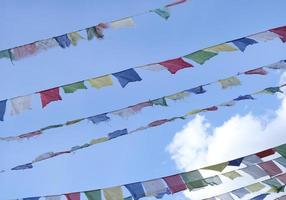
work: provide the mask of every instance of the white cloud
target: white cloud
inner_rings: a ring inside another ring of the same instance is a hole
[[[280,94],[281,105],[275,112],[274,117],[265,119],[265,116],[255,116],[251,113],[243,116],[239,115],[236,115],[225,121],[222,125],[215,127],[210,124],[204,116],[197,116],[192,120],[180,131],[176,133],[172,141],[167,148],[168,151],[179,169],[186,171],[198,168],[210,164],[218,163],[227,160],[242,156],[274,146],[279,145],[286,142],[286,136],[285,132],[286,128],[286,98],[282,98]],[[186,192],[186,196],[195,199],[201,198],[201,194],[204,198],[207,193],[193,194]],[[213,192],[209,192],[208,195],[214,195]],[[283,75],[281,79],[285,79],[286,75]],[[218,190],[219,193],[224,190]]]

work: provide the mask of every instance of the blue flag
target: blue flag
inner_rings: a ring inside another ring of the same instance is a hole
[[[231,42],[243,52],[244,52],[244,51],[248,45],[252,45],[258,42],[252,39],[246,38],[242,38],[240,39],[239,39],[231,41]]]
[[[123,88],[130,82],[134,82],[143,80],[141,78],[136,71],[132,68],[119,72],[111,74],[116,77]]]
[[[0,101],[0,121],[4,121],[4,116],[6,109],[6,104],[7,100],[2,100],[4,101]]]

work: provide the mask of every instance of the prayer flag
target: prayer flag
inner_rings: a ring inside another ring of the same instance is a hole
[[[10,50],[3,50],[1,51],[0,52],[0,59],[5,58],[11,59],[10,54]]]
[[[231,195],[230,193],[226,193],[222,194],[215,197],[221,200],[234,200],[234,199]]]
[[[71,41],[72,45],[76,46],[79,40],[84,39],[80,34],[79,32],[71,32],[73,33],[68,33],[67,35],[69,40]]]
[[[61,196],[47,196],[46,195],[45,200],[61,200]]]
[[[143,80],[141,78],[136,71],[132,68],[119,72],[111,74],[116,77],[118,80],[120,84],[123,88],[130,82],[134,82]]]
[[[51,48],[59,46],[57,42],[54,38],[48,38],[50,39],[46,39],[44,40],[38,41],[35,43],[37,47],[37,48],[39,51],[42,50],[47,50]]]
[[[267,75],[268,72],[262,67],[258,68],[244,72],[244,74],[249,75],[257,74],[260,75]]]
[[[284,145],[281,145],[275,148],[276,151],[285,158],[286,158],[286,144],[282,144]]]
[[[97,124],[101,122],[110,120],[110,117],[107,116],[107,113],[103,113],[105,114],[100,114],[95,116],[89,117],[88,116],[88,120],[89,120],[95,124]]]
[[[147,196],[153,196],[157,198],[161,198],[166,194],[170,194],[170,191],[168,187],[163,180],[164,179],[155,179],[157,180],[152,180],[143,182],[142,184],[144,188],[145,194]]]
[[[28,163],[26,164],[20,165],[13,168],[10,170],[22,170],[29,169],[33,168],[33,167],[32,163]]]
[[[164,7],[165,8],[159,8],[151,11],[157,14],[163,18],[167,20],[170,16],[170,10],[169,12],[168,8]]]
[[[110,28],[116,28],[114,29],[120,28],[124,28],[133,27],[135,24],[134,20],[132,19],[134,18],[128,17],[126,18],[111,22],[110,26],[112,27]]]
[[[120,186],[116,186],[118,187],[106,188],[108,189],[103,189],[104,197],[105,195],[105,200],[123,200],[123,194],[122,190]]]
[[[99,78],[89,79],[88,81],[92,87],[94,87],[98,89],[109,86],[113,85],[113,83],[112,79],[110,75],[105,75],[107,76],[97,77]]]
[[[62,99],[59,93],[59,88],[57,88],[59,87],[43,91],[40,92],[41,100],[43,109],[47,104],[49,104],[51,102],[55,101],[62,100]]]
[[[208,166],[201,169],[209,170],[213,170],[216,171],[221,172],[228,166],[228,162],[223,162],[225,163],[215,164],[217,165]]]
[[[231,193],[239,198],[243,198],[245,195],[249,194],[249,191],[247,190],[243,187],[232,191],[231,192]]]
[[[263,42],[274,39],[279,37],[279,35],[273,32],[268,31],[264,31],[266,32],[259,33],[249,36],[248,37],[248,38],[258,41],[265,41]]]
[[[254,100],[254,98],[250,95],[241,95],[237,98],[233,99],[235,101],[248,100]]]
[[[273,161],[268,161],[266,162],[260,163],[259,166],[270,176],[275,176],[283,172],[282,171]]]
[[[142,183],[138,182],[137,183],[133,183],[125,185],[125,186],[131,194],[134,199],[135,200],[137,200],[143,197],[145,197],[145,193],[143,188]]]
[[[204,187],[208,185],[203,181],[203,178],[201,174],[198,170],[193,171],[184,173],[181,174],[181,175],[185,183],[190,191],[194,189]]]
[[[63,86],[62,87],[65,93],[72,93],[76,91],[76,90],[83,89],[87,89],[87,88],[84,83],[84,81],[79,81],[81,82],[78,82],[71,84]]]
[[[206,90],[202,87],[204,86],[200,86],[193,88],[192,88],[184,91],[196,94],[202,94],[206,92]]]
[[[166,101],[164,97],[162,98],[156,99],[152,101],[153,106],[154,105],[167,106],[168,106]]]
[[[32,96],[30,95],[26,96],[23,96],[11,99],[10,101],[11,105],[11,115],[13,115],[18,114],[27,110],[28,110],[32,109]]]
[[[6,104],[7,100],[4,100],[0,101],[0,121],[4,121],[4,117],[6,109]]]
[[[272,148],[266,150],[256,153],[256,155],[261,158],[262,158],[275,154],[275,150]]]
[[[164,179],[170,189],[172,193],[176,193],[187,189],[187,188],[180,175],[175,175],[166,177],[162,178]]]
[[[252,193],[257,192],[265,188],[265,184],[264,186],[263,184],[258,182],[259,183],[255,183],[247,186],[245,188]]]
[[[241,83],[239,79],[237,77],[233,76],[231,77],[217,81],[221,84],[222,89],[225,89],[230,87],[235,86],[241,85]]]
[[[239,39],[231,41],[231,42],[243,52],[244,52],[244,51],[248,45],[252,45],[258,42],[254,40],[249,38],[242,38],[240,39]]]
[[[218,53],[209,51],[200,50],[195,52],[194,52],[185,56],[184,57],[192,60],[197,63],[202,65],[203,64],[208,60],[217,55],[218,55]]]
[[[67,34],[66,34],[59,36],[55,37],[55,39],[58,43],[60,47],[65,48],[70,46],[71,42],[68,37]]]
[[[230,45],[226,43],[222,44],[214,46],[204,49],[202,50],[207,51],[208,51],[216,53],[223,52],[227,52],[236,51],[237,49]]]
[[[121,130],[117,130],[108,134],[108,138],[111,139],[113,139],[117,137],[121,137],[120,136],[128,134],[128,133],[127,129],[123,129]]]
[[[78,191],[77,193],[73,193],[65,194],[65,195],[67,199],[68,200],[80,200],[80,194]]]
[[[243,158],[237,158],[239,159],[232,160],[228,162],[228,165],[231,166],[240,166],[241,162],[242,162]]]
[[[237,178],[242,176],[237,172],[235,171],[231,171],[229,172],[223,173],[222,175],[227,177],[232,180],[236,179]]]
[[[273,32],[279,35],[279,36],[282,41],[282,42],[286,42],[286,26],[281,27],[273,29],[268,30],[272,32]]]
[[[11,49],[11,56],[13,60],[18,60],[32,55],[36,54],[37,50],[37,47],[35,43],[30,43],[32,44],[29,44],[21,46]]]
[[[188,63],[181,58],[175,58],[177,59],[168,60],[163,62],[157,63],[163,66],[168,69],[168,70],[171,74],[175,74],[178,71],[185,68],[193,67],[193,65],[189,63]]]
[[[262,177],[267,176],[266,172],[257,166],[255,165],[251,165],[253,166],[249,166],[245,168],[241,169],[242,171],[248,174],[255,179],[258,179]]]

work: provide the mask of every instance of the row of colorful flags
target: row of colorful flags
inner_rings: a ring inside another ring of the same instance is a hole
[[[229,107],[234,106],[236,102],[240,102],[246,100],[255,100],[254,96],[262,94],[274,94],[278,92],[283,92],[279,89],[286,86],[286,84],[278,87],[269,87],[262,90],[257,91],[253,93],[245,95],[241,95],[236,98],[227,101],[219,104],[210,106],[205,108],[195,109],[191,111],[179,116],[175,116],[168,118],[155,120],[151,122],[144,126],[141,126],[130,131],[127,128],[121,129],[108,133],[107,136],[102,137],[93,139],[85,144],[79,145],[74,146],[69,149],[63,151],[55,152],[49,152],[42,154],[38,156],[32,161],[28,163],[19,165],[10,169],[6,170],[1,170],[0,172],[3,173],[10,170],[24,170],[33,168],[35,163],[41,162],[56,157],[66,154],[71,154],[75,152],[95,145],[115,139],[119,137],[126,136],[137,132],[164,125],[168,123],[173,122],[177,120],[184,120],[190,117],[201,113],[218,111],[221,107]],[[40,130],[35,132],[30,133],[29,137],[33,137],[41,134]],[[77,123],[78,121],[73,122]]]
[[[42,134],[46,131],[51,129],[60,128],[64,126],[69,126],[81,122],[85,120],[90,121],[94,124],[98,124],[102,122],[106,122],[111,120],[111,116],[118,116],[123,118],[127,118],[139,112],[145,108],[149,107],[159,106],[168,107],[168,100],[172,100],[177,101],[182,100],[187,97],[193,94],[198,95],[204,94],[207,92],[206,87],[215,84],[219,84],[223,90],[232,87],[241,85],[241,80],[240,82],[239,76],[244,75],[267,75],[269,70],[282,70],[286,69],[286,60],[282,60],[275,63],[261,67],[248,70],[236,74],[228,77],[200,85],[195,87],[171,94],[167,95],[154,99],[145,101],[120,109],[110,111],[92,116],[86,117],[70,120],[64,123],[51,125],[26,133],[15,136],[0,137],[0,140],[7,141],[13,141],[17,140],[28,139]],[[31,103],[24,98],[17,102],[13,101],[11,103],[12,108],[11,112],[18,113],[25,110]],[[265,92],[270,93],[282,92],[279,87],[273,87],[262,90]],[[59,93],[56,94],[59,96]]]
[[[39,53],[54,47],[58,47],[65,48],[72,46],[77,46],[78,42],[84,39],[91,40],[95,38],[100,39],[104,39],[104,30],[109,28],[114,29],[133,27],[135,24],[134,17],[145,14],[154,13],[167,20],[170,16],[170,8],[179,4],[186,2],[188,0],[178,0],[166,5],[161,8],[154,9],[120,19],[109,22],[99,23],[98,25],[90,27],[76,31],[68,33],[42,40],[38,40],[38,41],[12,48],[0,51],[0,58],[7,58],[12,61],[16,61]],[[85,37],[81,36],[85,33]]]
[[[126,87],[128,83],[142,81],[142,79],[136,70],[141,69],[154,71],[167,70],[172,74],[174,74],[180,70],[186,68],[190,68],[195,66],[183,59],[189,59],[197,63],[202,64],[206,61],[215,56],[220,52],[229,52],[239,50],[244,51],[247,46],[253,44],[270,39],[279,38],[283,41],[285,41],[286,35],[286,26],[284,26],[255,34],[238,39],[232,40],[232,41],[205,48],[181,57],[157,63],[154,63],[136,67],[98,77],[88,79],[56,87],[26,95],[16,97],[0,101],[0,121],[4,121],[4,117],[6,110],[6,105],[8,101],[11,108],[11,116],[32,109],[32,96],[36,95],[40,96],[42,108],[46,107],[49,103],[62,100],[62,96],[60,94],[60,87],[65,94],[75,93],[78,90],[88,89],[86,83],[89,83],[90,87],[99,89],[113,85],[113,81],[112,77],[115,77],[118,81],[122,88]],[[260,68],[252,73],[266,73]],[[285,65],[279,64],[280,68],[285,68]],[[243,44],[245,48],[241,48]]]
[[[232,181],[243,178],[251,178],[255,180],[264,178],[265,179],[233,190],[229,192],[212,197],[207,199],[216,199],[225,200],[228,196],[228,199],[235,199],[232,197],[243,198],[250,194],[254,194],[268,187],[269,189],[267,192],[259,195],[267,196],[271,193],[276,193],[283,192],[286,182],[286,173],[284,172],[286,168],[286,144],[284,144],[271,148],[249,155],[227,161],[213,165],[208,166],[187,172],[180,173],[144,181],[142,181],[101,189],[74,192],[57,195],[48,195],[33,197],[23,198],[23,200],[38,200],[42,198],[46,200],[61,200],[63,195],[68,200],[81,200],[84,194],[88,200],[102,200],[104,195],[105,200],[137,200],[146,197],[150,197],[161,198],[165,195],[174,194],[188,189],[189,191],[198,190],[202,190],[209,186],[214,186],[221,185],[228,181]],[[214,172],[216,174],[205,178],[202,174],[202,171],[206,171],[206,170]],[[224,170],[230,167],[235,167],[235,170]],[[124,198],[124,195],[127,193],[131,194]],[[266,179],[266,177],[271,177]]]

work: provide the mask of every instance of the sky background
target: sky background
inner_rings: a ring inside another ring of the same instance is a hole
[[[246,101],[231,108],[222,109],[217,112],[207,113],[189,120],[179,121],[120,138],[79,151],[71,155],[65,155],[36,164],[33,170],[11,171],[0,175],[1,200],[25,197],[57,194],[101,188],[160,177],[248,154],[286,142],[286,137],[281,130],[285,128],[286,112],[284,98],[269,95],[259,97],[255,102]],[[10,98],[114,72],[144,64],[157,62],[182,56],[199,49],[276,27],[286,25],[285,1],[247,0],[234,1],[222,0],[194,0],[175,7],[171,11],[171,17],[167,21],[152,13],[134,18],[136,27],[117,30],[105,30],[105,40],[82,41],[78,46],[65,49],[54,48],[35,56],[12,63],[4,59],[0,60],[2,78],[0,82],[0,99]],[[114,78],[114,86],[99,90],[95,89],[82,90],[72,94],[62,94],[63,101],[53,103],[41,110],[39,95],[33,97],[33,110],[16,116],[9,116],[9,107],[4,121],[0,125],[0,136],[10,136],[28,132],[50,125],[85,116],[89,116],[117,109],[173,93],[232,75],[238,72],[273,63],[285,58],[286,46],[279,39],[251,46],[244,52],[222,53],[201,66],[194,63],[195,68],[182,70],[175,75],[171,75],[166,71],[156,72],[137,70],[143,81],[130,84],[123,90]],[[170,2],[163,0],[151,1],[114,0],[96,1],[87,0],[75,1],[36,1],[2,0],[0,10],[0,50],[69,32],[159,7]],[[128,119],[113,117],[110,122],[97,125],[85,121],[73,126],[52,130],[39,137],[28,140],[12,142],[0,142],[0,170],[29,162],[42,153],[53,151],[60,151],[105,135],[109,132],[125,128],[129,130],[145,125],[154,120],[180,115],[194,109],[210,106],[269,86],[277,86],[281,80],[281,73],[272,72],[267,76],[241,76],[242,86],[222,91],[218,85],[207,87],[208,92],[203,95],[191,96],[182,101],[174,102],[170,101],[168,108],[160,107],[146,108],[140,113]],[[165,196],[165,199],[188,199],[181,193],[173,196]],[[212,191],[203,195],[213,195]],[[188,149],[182,153],[181,148]],[[194,195],[194,199],[202,198]]]

